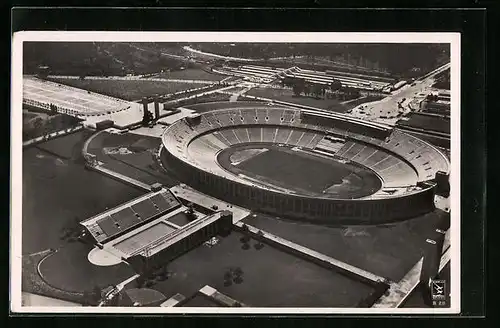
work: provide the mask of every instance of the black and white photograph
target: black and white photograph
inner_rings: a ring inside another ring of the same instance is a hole
[[[460,309],[460,37],[458,33],[344,33],[168,32],[27,32],[14,33],[11,120],[12,165],[11,268],[11,295],[13,311],[75,313],[384,313],[458,313]]]

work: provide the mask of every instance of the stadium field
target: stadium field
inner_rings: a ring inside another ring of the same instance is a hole
[[[293,151],[286,147],[267,146],[268,151],[262,152],[236,165],[231,165],[227,156],[242,148],[232,148],[222,152],[218,157],[219,163],[228,170],[236,174],[242,174],[265,183],[284,188],[294,190],[300,193],[321,195],[340,198],[359,198],[373,193],[381,187],[381,182],[371,171],[360,167],[335,161],[299,151]],[[332,185],[334,187],[326,192]]]
[[[161,292],[167,297],[172,297],[175,293],[180,293],[186,296],[192,295],[205,285],[209,285],[232,298],[251,306],[270,307],[337,307],[351,307],[355,305],[373,291],[372,287],[272,247],[266,244],[259,250],[255,248],[256,241],[252,240],[248,243],[249,249],[242,249],[241,233],[233,231],[229,236],[222,238],[217,245],[210,247],[202,245],[167,264],[167,268],[170,273],[169,279],[157,283],[151,287]],[[225,284],[225,273],[236,267],[242,268],[242,283],[233,282],[229,285]]]
[[[244,219],[245,223],[322,253],[375,274],[389,278],[397,282],[420,260],[428,236],[441,224],[445,213],[437,209],[436,211],[417,218],[394,224],[388,225],[346,227],[334,227],[287,220],[260,214],[251,215]]]
[[[263,88],[254,88],[247,93],[248,95],[272,99],[281,101],[314,107],[331,111],[343,113],[350,109],[351,106],[341,104],[339,100],[333,99],[317,99],[313,97],[299,96],[295,96],[292,90],[285,89]]]
[[[57,78],[58,79],[51,79],[52,81],[78,88],[126,100],[137,100],[145,97],[152,96],[156,94],[160,94],[164,95],[190,89],[198,88],[204,86],[203,84],[155,81],[141,80],[97,80],[89,79],[85,80]]]

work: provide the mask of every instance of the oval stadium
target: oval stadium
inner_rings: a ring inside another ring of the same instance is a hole
[[[369,122],[335,113],[295,109],[269,104],[262,104],[213,110],[179,120],[167,128],[162,137],[163,147],[159,153],[163,166],[174,173],[180,180],[199,190],[250,209],[295,219],[332,224],[373,224],[388,223],[421,215],[434,210],[435,174],[449,174],[449,160],[437,149],[428,143],[404,132],[378,123]]]

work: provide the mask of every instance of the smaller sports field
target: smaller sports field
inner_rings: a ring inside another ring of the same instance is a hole
[[[138,80],[106,79],[107,80],[87,79],[83,80],[77,79],[53,78],[52,80],[59,83],[71,86],[76,88],[83,89],[82,92],[86,90],[100,94],[127,100],[132,101],[138,100],[142,97],[148,97],[157,94],[168,94],[191,89],[199,88],[204,86],[207,84],[191,83],[187,82],[183,83],[164,81]]]

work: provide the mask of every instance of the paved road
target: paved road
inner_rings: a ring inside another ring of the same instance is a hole
[[[417,80],[413,84],[405,86],[383,99],[378,101],[362,104],[354,108],[351,115],[367,120],[374,121],[380,121],[381,123],[394,124],[398,120],[397,118],[385,119],[381,118],[381,116],[391,117],[397,115],[399,111],[409,112],[408,104],[413,108],[416,105],[411,103],[418,94],[428,91],[434,83],[434,77],[438,74],[450,67],[449,63],[444,65],[429,73],[422,79]],[[361,111],[365,111],[364,115]]]

